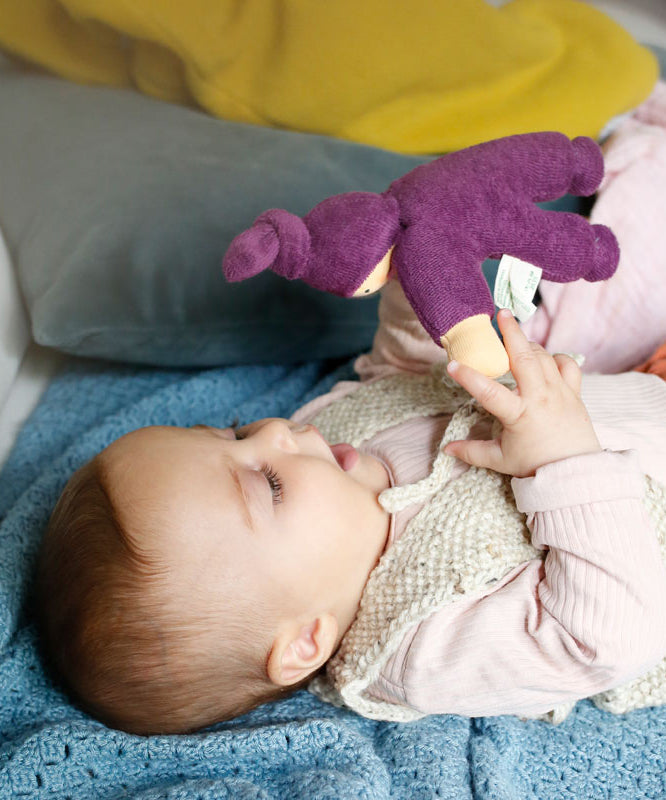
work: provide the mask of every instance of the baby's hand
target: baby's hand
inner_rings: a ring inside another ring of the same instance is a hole
[[[466,365],[450,362],[447,372],[489,412],[499,419],[504,427],[499,438],[489,441],[461,440],[447,444],[444,451],[472,465],[519,477],[533,476],[539,466],[575,455],[602,451],[585,406],[580,397],[581,371],[573,359],[563,354],[550,355],[538,344],[528,341],[510,311],[502,310],[498,315],[499,325],[509,357],[510,368],[518,386],[513,391]]]

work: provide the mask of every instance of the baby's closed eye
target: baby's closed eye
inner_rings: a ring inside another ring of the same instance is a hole
[[[271,490],[273,503],[276,505],[282,502],[283,498],[283,485],[282,481],[275,470],[269,464],[265,464],[261,466],[261,471],[265,476]]]

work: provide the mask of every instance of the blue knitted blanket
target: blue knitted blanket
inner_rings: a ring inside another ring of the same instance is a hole
[[[328,705],[304,691],[196,735],[140,737],[110,730],[72,706],[44,672],[37,653],[29,606],[31,572],[40,537],[51,509],[70,473],[118,435],[147,424],[227,424],[237,417],[243,423],[262,416],[288,416],[304,401],[327,390],[338,378],[351,376],[350,366],[319,362],[290,367],[265,366],[239,367],[192,372],[157,370],[77,363],[54,380],[42,402],[25,427],[0,477],[0,798],[69,798],[76,800],[127,798],[189,800],[344,799],[425,798],[508,800],[567,798],[572,800],[666,798],[666,709],[651,709],[616,717],[582,701],[561,726],[506,717],[473,720],[456,716],[435,716],[407,724],[373,722]]]

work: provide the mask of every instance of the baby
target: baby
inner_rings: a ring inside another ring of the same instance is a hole
[[[573,359],[528,341],[509,311],[498,315],[516,389],[454,362],[447,364],[449,379],[434,382],[464,403],[471,396],[499,422],[483,414],[457,437],[453,409],[413,405],[399,414],[391,392],[430,380],[430,368],[446,358],[418,323],[398,284],[392,279],[382,291],[379,326],[372,352],[356,360],[359,382],[342,382],[288,419],[264,419],[237,429],[154,427],[133,431],[114,442],[71,477],[55,509],[43,542],[38,571],[40,621],[46,653],[67,687],[87,710],[108,724],[136,733],[185,732],[237,715],[315,680],[319,693],[378,719],[406,719],[429,713],[540,715],[558,706],[611,689],[647,672],[666,655],[666,576],[654,521],[644,504],[646,473],[655,491],[666,484],[666,383],[654,374],[583,375]],[[420,615],[399,613],[374,604],[377,593],[413,608],[410,556],[430,501],[422,493],[393,510],[386,498],[400,486],[421,486],[436,470],[442,464],[446,492],[484,474],[482,467],[509,476],[501,513],[478,502],[457,517],[458,502],[439,498],[455,529],[482,552],[451,590],[426,586],[423,595],[441,598]],[[353,407],[369,410],[352,443],[326,440],[315,425],[340,409],[348,428]],[[507,562],[500,535],[505,519],[527,532]],[[362,658],[353,656],[364,631],[385,627]],[[367,673],[356,694],[350,689],[360,672]],[[495,572],[474,577],[487,562]]]

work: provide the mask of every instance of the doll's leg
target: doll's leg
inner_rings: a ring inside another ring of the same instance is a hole
[[[541,132],[514,136],[486,143],[478,147],[489,151],[484,157],[488,163],[491,153],[495,160],[493,168],[496,175],[505,175],[513,190],[518,189],[537,202],[557,199],[565,194],[586,195],[592,194],[601,181],[604,171],[603,158],[597,145],[587,137],[579,137],[571,141],[563,134],[555,132]]]
[[[630,118],[606,145],[606,178],[591,214],[591,222],[609,225],[619,240],[621,254],[619,268],[609,280],[596,283],[580,281],[564,285],[543,281],[540,286],[542,302],[534,316],[521,326],[527,336],[538,341],[550,352],[579,352],[586,355],[583,371],[615,373],[630,369],[647,358],[666,338],[666,228],[662,209],[666,206],[666,124],[651,120],[649,126]],[[648,102],[658,105],[666,117],[666,85],[660,84]]]
[[[602,225],[592,225],[583,217],[577,214],[540,209],[534,206],[528,213],[506,244],[506,252],[543,268],[543,279],[558,282],[569,282],[582,278],[593,281],[606,279],[612,275],[618,263],[619,255],[617,241],[608,228]]]

